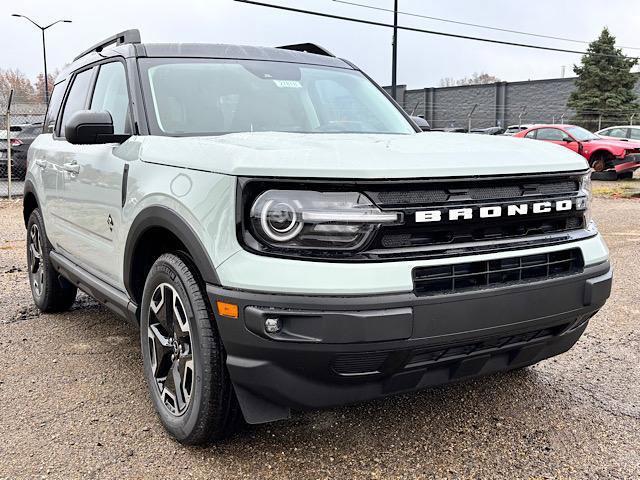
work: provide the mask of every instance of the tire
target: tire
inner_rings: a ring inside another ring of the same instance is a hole
[[[204,444],[223,439],[233,433],[241,417],[240,411],[225,363],[226,357],[200,275],[187,256],[179,254],[163,254],[152,266],[146,280],[142,299],[140,329],[144,370],[152,401],[159,417],[166,430],[181,443],[193,445]],[[173,305],[174,309],[166,310],[168,305]]]
[[[607,168],[607,161],[610,157],[605,153],[597,153],[590,159],[590,165],[592,169],[596,172],[604,172]]]
[[[34,302],[38,309],[43,312],[59,312],[68,310],[74,303],[77,292],[77,288],[57,273],[50,262],[50,254],[52,247],[47,237],[40,209],[34,209],[30,215],[27,225],[27,260],[29,281]]]

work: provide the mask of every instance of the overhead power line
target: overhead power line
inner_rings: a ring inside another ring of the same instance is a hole
[[[512,42],[494,39],[449,33],[399,25],[396,27],[401,30],[421,33],[452,38],[519,47],[532,49],[549,51],[582,55],[590,55],[604,57],[618,58],[618,55],[593,53],[575,50],[522,43]],[[339,15],[325,13],[280,5],[276,5],[253,0],[233,0],[242,3],[266,7],[292,12],[305,14],[327,18],[389,28],[394,28],[394,25],[380,22]],[[628,59],[637,59],[640,57],[632,57],[624,56]]]
[[[589,44],[589,41],[573,39],[569,38],[535,33],[478,24],[448,19],[403,11],[397,12],[402,15],[448,23],[502,32],[548,39],[558,40],[563,41],[582,44]],[[390,12],[394,12],[391,9],[358,3],[345,0],[333,0],[335,2],[379,11]],[[640,50],[640,47],[618,46],[616,48],[627,49]]]

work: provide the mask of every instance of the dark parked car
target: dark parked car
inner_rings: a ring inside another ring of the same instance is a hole
[[[29,124],[14,125],[10,127],[10,131],[12,160],[12,179],[22,180],[25,178],[27,157],[27,153],[30,146],[33,141],[42,131],[42,123],[33,123]],[[7,160],[8,156],[7,139],[7,130],[0,130],[0,178],[7,177]]]
[[[472,129],[471,128],[470,133],[478,134],[493,135],[499,135],[503,134],[505,130],[503,128],[499,127],[490,127],[488,128],[484,128]]]

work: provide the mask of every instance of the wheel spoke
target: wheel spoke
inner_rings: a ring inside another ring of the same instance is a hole
[[[169,412],[177,416],[183,414],[189,405],[195,376],[194,360],[191,347],[190,326],[190,320],[181,298],[174,288],[169,283],[162,283],[156,287],[150,302],[148,336],[150,354],[151,368],[161,400]]]

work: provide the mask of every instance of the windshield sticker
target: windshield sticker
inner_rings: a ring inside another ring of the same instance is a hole
[[[276,86],[280,88],[302,88],[302,84],[298,81],[290,80],[275,80],[276,79],[273,80]]]

